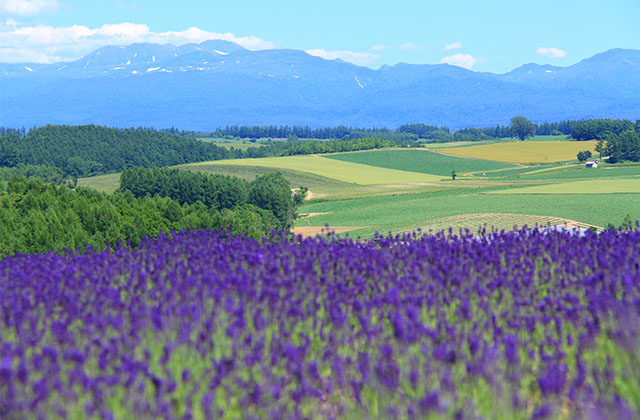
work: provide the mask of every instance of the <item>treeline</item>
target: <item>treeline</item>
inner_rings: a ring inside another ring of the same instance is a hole
[[[166,129],[167,132],[187,137],[219,137],[256,139],[261,138],[333,139],[350,139],[370,137],[391,140],[430,140],[442,142],[449,141],[477,141],[498,138],[513,137],[511,130],[508,126],[498,125],[494,127],[476,128],[464,128],[454,131],[445,126],[440,126],[417,123],[412,124],[403,124],[396,129],[382,128],[357,128],[345,126],[312,129],[308,126],[230,126],[210,132],[181,131],[175,128]],[[536,133],[540,135],[570,135],[575,126],[587,120],[566,120],[557,122],[547,122],[535,125]]]
[[[102,250],[109,243],[114,245],[120,240],[127,241],[133,246],[137,245],[143,237],[154,237],[161,231],[166,232],[173,230],[229,229],[233,234],[244,234],[258,238],[267,236],[279,225],[272,213],[248,204],[237,206],[233,209],[216,210],[198,202],[180,205],[176,200],[158,196],[137,198],[130,192],[119,192],[108,194],[85,188],[71,189],[46,183],[34,178],[14,177],[7,184],[6,189],[0,192],[0,257],[18,252],[27,253],[93,247]]]
[[[336,127],[321,128],[313,129],[308,126],[276,126],[272,125],[260,126],[235,126],[230,126],[210,132],[181,131],[175,128],[166,129],[165,131],[176,134],[188,137],[228,137],[251,138],[255,139],[260,138],[285,138],[296,137],[300,139],[342,139],[349,136],[356,137],[384,137],[385,135],[394,131],[387,128],[355,128],[341,125]]]
[[[640,133],[640,119],[635,124],[629,120],[607,119],[595,119],[593,120],[589,120],[574,127],[571,133],[572,137],[577,140],[605,140],[615,135],[619,135],[626,131],[632,130]]]
[[[595,150],[602,156],[606,156],[609,163],[615,163],[625,161],[640,162],[640,119],[634,123],[628,120],[604,119],[594,119],[586,122],[575,127],[572,133],[572,137],[579,141],[588,140],[598,140]]]
[[[53,166],[43,165],[29,165],[19,164],[14,167],[0,167],[0,181],[6,182],[13,177],[17,176],[28,177],[26,178],[34,177],[39,178],[45,182],[50,182],[56,184],[61,183],[65,176],[61,169]]]
[[[413,145],[414,140],[388,140],[376,138],[359,138],[358,139],[331,141],[303,141],[292,145],[280,153],[280,156],[285,156],[300,155],[322,153],[329,153],[346,152],[364,150],[368,150],[387,147],[404,147]]]
[[[130,192],[137,198],[157,196],[170,198],[181,204],[189,204],[202,203],[208,208],[217,211],[236,208],[247,205],[255,206],[276,220],[276,228],[286,230],[290,228],[295,218],[296,197],[292,196],[290,184],[279,172],[268,173],[258,177],[252,183],[236,177],[214,174],[207,174],[167,168],[132,168],[122,172],[120,180],[120,190]],[[298,203],[302,202],[303,197],[298,199]]]
[[[11,133],[19,135],[25,137],[28,131],[24,126],[18,129],[14,128],[0,127],[0,135],[6,135]]]
[[[635,130],[629,129],[618,135],[613,134],[605,140],[600,140],[597,149],[602,150],[604,155],[608,157],[608,163],[615,163],[625,161],[640,162],[640,133]]]

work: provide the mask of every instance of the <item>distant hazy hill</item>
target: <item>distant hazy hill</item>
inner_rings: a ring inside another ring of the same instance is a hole
[[[329,61],[295,50],[250,51],[227,41],[207,41],[200,44],[174,45],[134,44],[126,47],[112,46],[101,48],[77,61],[47,65],[37,64],[0,64],[0,126],[16,127],[49,124],[98,124],[123,127],[135,126],[178,127],[182,129],[209,130],[222,126],[258,124],[328,126],[343,124],[351,126],[397,126],[411,121],[452,127],[505,125],[513,115],[524,115],[536,122],[602,117],[640,119],[640,50],[613,49],[568,67],[528,64],[505,74],[479,73],[448,65],[417,65],[399,64],[374,70],[337,60]]]

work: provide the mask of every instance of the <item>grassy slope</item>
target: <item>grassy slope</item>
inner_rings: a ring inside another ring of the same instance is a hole
[[[526,163],[542,163],[575,160],[578,152],[584,150],[593,150],[596,144],[596,141],[536,141],[514,142],[506,142],[475,146],[450,148],[439,149],[440,152],[455,156],[499,161],[503,162]]]
[[[231,165],[256,166],[287,169],[301,171],[334,179],[340,181],[362,185],[388,184],[399,183],[426,183],[437,182],[443,178],[440,176],[375,167],[316,156],[291,156],[285,157],[216,161],[191,164],[183,166],[195,168],[205,165]]]
[[[639,194],[573,194],[565,196],[560,201],[556,195],[534,195],[530,194],[514,195],[494,195],[472,193],[458,195],[428,195],[412,199],[398,200],[396,196],[374,201],[364,200],[353,200],[349,203],[342,202],[314,204],[304,206],[300,212],[331,212],[306,219],[298,220],[297,225],[302,226],[312,224],[318,226],[328,224],[332,226],[375,226],[353,232],[356,234],[369,235],[376,231],[396,231],[424,225],[426,221],[447,216],[470,213],[509,213],[560,217],[605,227],[608,222],[619,224],[627,213],[635,220],[640,220],[640,209],[637,205]]]
[[[604,179],[586,180],[563,183],[535,186],[496,191],[492,192],[494,194],[604,194],[627,193],[636,193],[640,194],[640,175],[639,177],[624,179]]]
[[[582,164],[578,165],[573,165],[543,172],[534,172],[522,175],[522,180],[557,180],[611,178],[620,177],[630,177],[640,175],[640,164],[630,165],[602,165],[598,168],[587,168]]]
[[[416,150],[397,149],[393,150],[380,150],[324,155],[328,158],[372,166],[446,176],[450,176],[452,169],[459,174],[469,172],[495,170],[514,167],[513,165],[499,162],[448,156],[428,151]]]

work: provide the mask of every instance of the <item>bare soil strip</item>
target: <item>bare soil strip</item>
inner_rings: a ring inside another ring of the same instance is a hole
[[[311,213],[305,213],[300,215],[300,219],[306,219],[311,217],[321,215],[330,214],[333,212],[317,212],[313,213],[313,212]]]
[[[326,226],[304,226],[300,227],[296,227],[291,231],[296,235],[301,235],[304,237],[309,237],[319,235],[324,235],[330,233],[342,233],[364,228],[371,227],[369,226],[343,226],[331,227],[327,228]]]

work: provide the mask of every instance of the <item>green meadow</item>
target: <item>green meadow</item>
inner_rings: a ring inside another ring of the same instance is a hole
[[[471,191],[461,194],[427,194],[410,198],[406,196],[399,200],[396,196],[372,199],[352,200],[348,203],[342,202],[330,202],[307,205],[299,211],[319,214],[297,221],[296,226],[319,225],[360,227],[352,233],[367,236],[375,232],[402,231],[414,228],[429,226],[429,221],[436,219],[455,215],[481,213],[502,213],[556,217],[602,227],[611,222],[620,223],[627,213],[635,220],[640,219],[639,194],[574,194],[568,195],[559,200],[556,194],[537,194],[497,195]],[[480,226],[471,217],[468,224],[460,224],[473,230]]]

